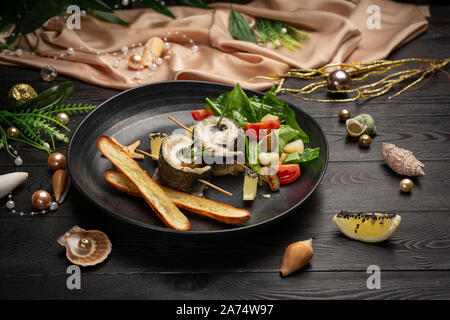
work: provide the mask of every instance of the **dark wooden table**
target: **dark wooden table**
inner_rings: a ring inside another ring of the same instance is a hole
[[[6,197],[0,201],[0,299],[30,298],[34,299],[77,298],[86,299],[297,299],[303,298],[386,299],[450,299],[450,99],[448,78],[442,71],[438,73],[420,89],[389,100],[384,97],[358,103],[334,104],[303,102],[287,96],[282,96],[312,115],[324,129],[330,146],[330,162],[322,183],[309,200],[290,216],[269,227],[236,237],[179,239],[155,234],[112,218],[98,209],[73,189],[62,207],[52,215],[36,217],[14,215],[5,208]],[[65,250],[57,244],[56,239],[75,224],[87,229],[101,229],[109,235],[114,248],[107,261],[97,266],[82,269],[80,290],[69,290],[66,285],[68,261],[65,257]],[[337,230],[330,218],[342,209],[369,212],[397,212],[404,218],[398,230],[391,239],[380,244],[368,244],[348,239]],[[450,8],[433,8],[430,30],[391,55],[391,59],[414,57],[439,58],[450,57]],[[425,165],[426,176],[415,180],[415,187],[411,194],[402,194],[399,189],[400,177],[387,168],[381,156],[380,147],[383,141],[394,143],[413,151]],[[46,166],[47,154],[15,143],[25,164],[18,170],[30,172],[29,180],[13,192],[17,207],[29,212],[31,193],[38,189],[51,190],[51,174]],[[349,108],[353,114],[369,113],[374,116],[379,133],[369,149],[362,149],[347,139],[344,125],[337,120],[337,112],[344,107]],[[315,256],[305,270],[281,279],[279,272],[282,256],[287,245],[310,237],[314,239]],[[24,81],[40,91],[51,85],[41,81],[38,70],[0,67],[0,96],[4,104],[10,86]],[[118,92],[74,80],[75,91],[70,101],[99,104]],[[381,270],[381,289],[369,290],[366,284],[368,265],[378,265]],[[0,152],[0,174],[16,171],[12,158]],[[72,116],[69,128],[75,128],[83,116]],[[58,150],[65,153],[65,145],[59,145]],[[60,75],[58,82],[67,79]]]

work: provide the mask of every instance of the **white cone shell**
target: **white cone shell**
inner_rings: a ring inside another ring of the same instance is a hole
[[[11,173],[0,175],[0,199],[12,192],[15,188],[25,181],[28,177],[28,173],[26,172],[15,172]]]

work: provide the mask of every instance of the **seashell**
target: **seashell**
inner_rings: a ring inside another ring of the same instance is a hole
[[[348,135],[352,137],[358,137],[364,133],[367,128],[367,126],[354,119],[348,119],[346,122],[346,130]]]
[[[52,182],[53,190],[55,201],[61,204],[64,200],[70,186],[70,178],[65,170],[60,169],[55,171],[52,178]]]
[[[352,119],[356,120],[362,124],[366,126],[366,130],[363,132],[369,135],[375,135],[376,133],[376,128],[374,124],[374,120],[372,116],[368,114],[360,114],[355,117]]]
[[[291,244],[286,248],[280,270],[282,277],[286,276],[300,269],[306,265],[311,259],[313,255],[312,239],[308,239],[310,240],[296,242]]]
[[[18,186],[26,180],[27,180],[28,176],[28,172],[15,172],[11,173],[0,175],[0,199],[10,193]]]
[[[425,174],[422,168],[424,168],[424,164],[415,158],[415,157],[411,151],[401,148],[393,144],[383,142],[381,150],[384,159],[390,168],[400,175],[413,176],[424,176]]]
[[[92,266],[104,261],[110,253],[112,248],[112,245],[107,235],[101,231],[95,230],[85,230],[75,225],[74,227],[61,236],[57,241],[60,245],[66,247],[66,255],[69,261],[75,264],[83,266]],[[80,246],[80,240],[88,239],[89,246]]]

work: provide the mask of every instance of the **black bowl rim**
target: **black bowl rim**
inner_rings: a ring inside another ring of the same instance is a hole
[[[125,94],[144,87],[177,83],[184,84],[182,83],[222,86],[231,89],[235,86],[220,83],[204,81],[178,80],[172,80],[170,81],[163,81],[140,85],[121,92],[107,99],[92,111],[82,120],[73,133],[69,142],[67,149],[67,164],[66,166],[68,173],[71,177],[72,183],[81,194],[90,201],[105,212],[112,216],[128,223],[142,227],[149,230],[178,235],[211,235],[235,233],[240,233],[244,231],[259,229],[283,218],[288,216],[306,200],[307,200],[320,184],[326,172],[329,159],[329,145],[326,137],[322,129],[315,119],[304,111],[300,109],[301,112],[305,113],[309,117],[319,130],[319,132],[324,138],[326,149],[326,156],[323,170],[319,178],[316,183],[307,195],[299,202],[290,208],[270,219],[259,223],[230,229],[207,231],[201,231],[191,230],[185,231],[151,225],[131,219],[115,213],[111,211],[91,198],[88,193],[84,191],[74,178],[72,174],[71,163],[71,151],[73,146],[73,142],[78,132],[85,122],[102,107],[111,100],[116,98],[121,95]],[[253,90],[242,88],[247,93],[255,94],[259,96],[264,93]],[[289,104],[299,110],[295,105]]]

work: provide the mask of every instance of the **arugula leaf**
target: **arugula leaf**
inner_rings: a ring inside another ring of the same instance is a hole
[[[233,38],[240,40],[249,41],[249,42],[258,43],[258,41],[253,30],[248,24],[240,13],[234,9],[231,4],[231,11],[229,17],[229,24],[228,29]]]
[[[229,105],[225,111],[224,116],[232,119],[239,123],[240,126],[243,126],[249,123],[258,122],[257,112],[252,105],[244,91],[243,91],[238,83],[232,91],[222,94],[218,98],[214,99],[206,98],[207,103],[205,107],[213,111],[214,115],[220,116],[228,101]]]
[[[320,149],[319,147],[314,149],[308,148],[306,149],[300,154],[296,152],[288,155],[284,162],[286,164],[293,164],[305,162],[313,160],[319,157]]]

